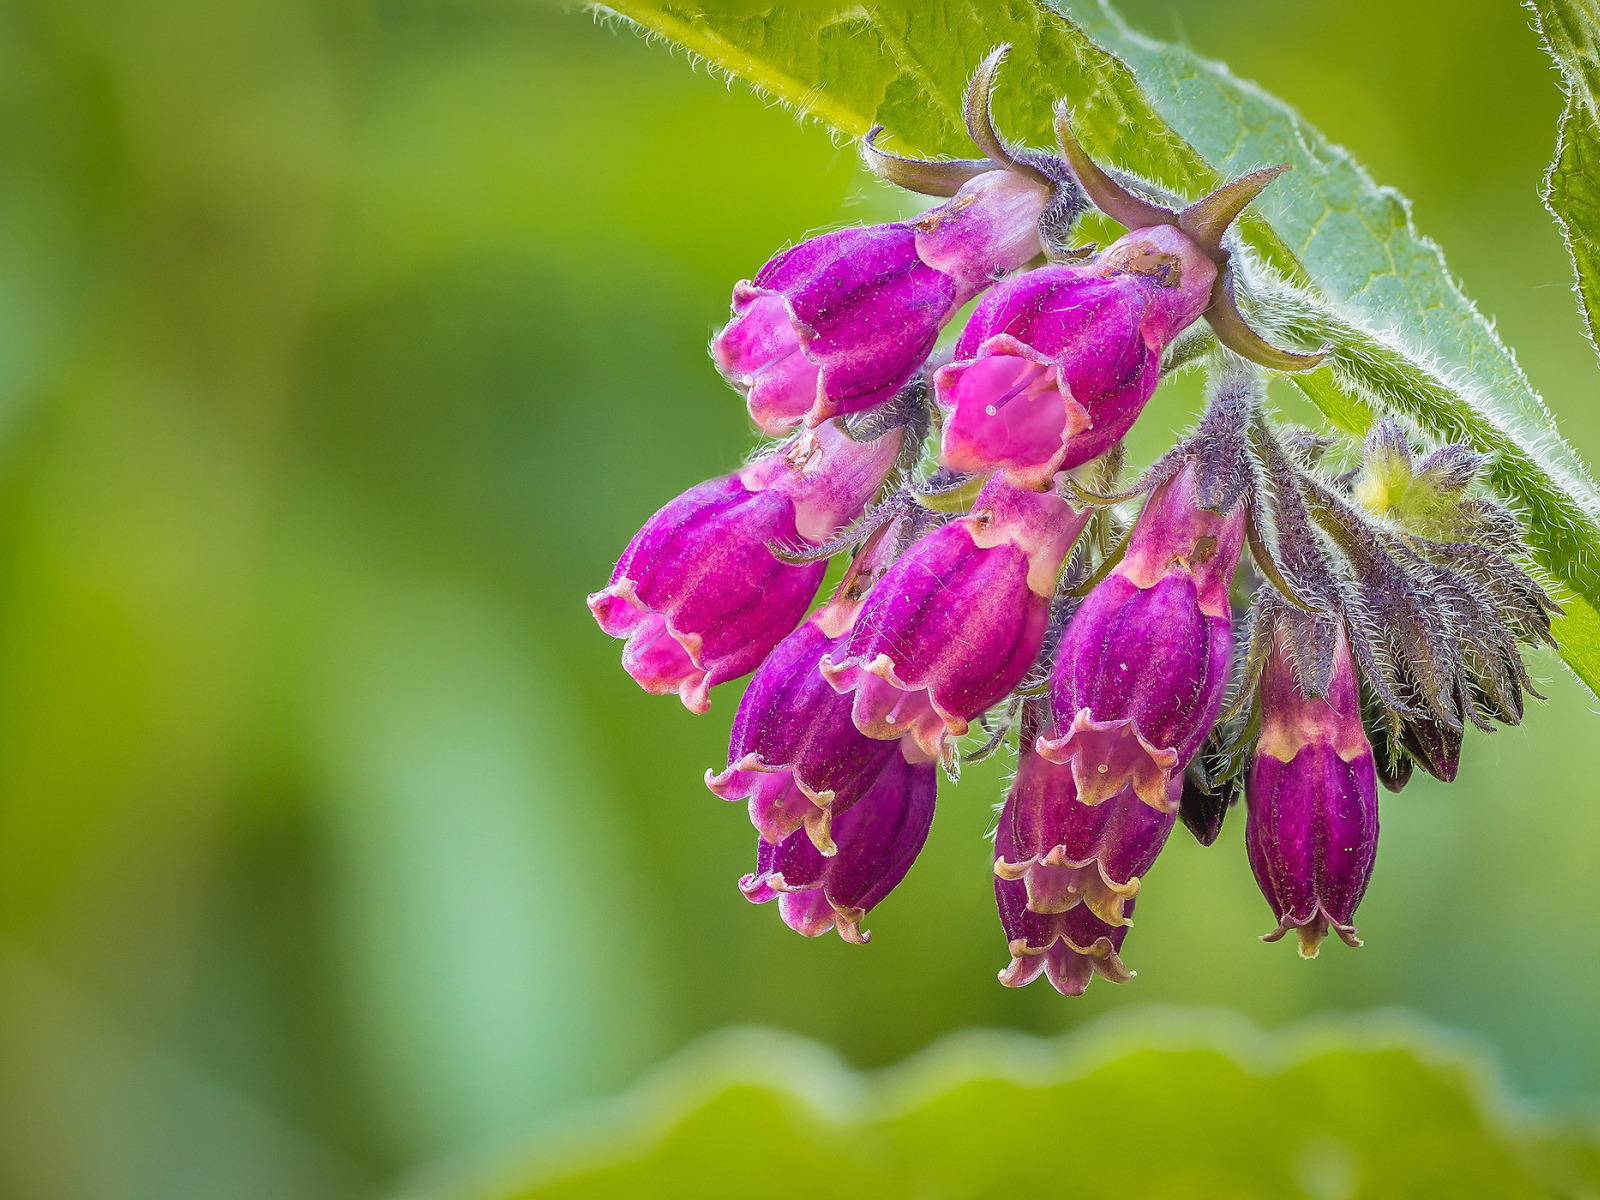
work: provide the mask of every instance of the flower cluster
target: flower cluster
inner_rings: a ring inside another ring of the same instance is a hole
[[[723,767],[705,778],[715,796],[744,804],[758,836],[756,867],[738,886],[800,933],[867,941],[862,919],[903,880],[932,824],[939,776],[1015,741],[1018,765],[994,829],[994,890],[1010,958],[1000,981],[1018,987],[1043,974],[1063,994],[1131,976],[1120,957],[1141,883],[1179,820],[1208,845],[1242,793],[1249,863],[1276,920],[1268,941],[1292,931],[1308,957],[1330,931],[1358,946],[1354,916],[1376,861],[1378,782],[1398,791],[1413,767],[1453,779],[1464,729],[1520,720],[1527,680],[1522,647],[1547,640],[1555,606],[1526,571],[1516,522],[1472,488],[1482,461],[1457,445],[1420,459],[1394,422],[1375,422],[1357,469],[1324,471],[1325,441],[1275,426],[1264,409],[1264,371],[1305,371],[1323,356],[1274,348],[1248,326],[1235,301],[1233,221],[1281,169],[1255,171],[1176,211],[1096,166],[1059,112],[1060,156],[1008,146],[988,117],[997,51],[972,80],[966,120],[983,159],[923,163],[887,154],[869,133],[863,154],[884,179],[945,200],[913,221],[834,231],[785,250],[734,290],[732,319],[711,344],[715,362],[772,443],[736,473],[693,487],[646,522],[589,606],[605,632],[626,639],[622,664],[640,685],[705,713],[714,686],[749,674]],[[1211,369],[1210,403],[1191,434],[1120,492],[1121,446],[1182,340]],[[1103,250],[1072,247],[1074,224],[1091,203],[1129,231]],[[832,597],[812,607],[833,557],[849,557]],[[937,351],[945,326],[976,301],[950,352]],[[975,724],[986,741],[962,749]]]

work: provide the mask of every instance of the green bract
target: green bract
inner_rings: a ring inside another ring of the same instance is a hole
[[[1429,438],[1466,443],[1491,459],[1486,478],[1523,520],[1530,549],[1567,611],[1556,630],[1564,660],[1593,691],[1600,684],[1600,492],[1509,351],[1452,278],[1437,247],[1415,230],[1405,198],[1374,183],[1356,162],[1281,102],[1189,50],[1135,35],[1107,4],[1088,0],[981,5],[959,10],[904,0],[865,7],[824,2],[756,8],[743,0],[684,4],[620,0],[615,10],[853,138],[881,123],[899,153],[970,157],[960,98],[973,67],[1002,41],[1014,48],[994,106],[999,127],[1028,145],[1050,145],[1053,104],[1063,96],[1073,105],[1076,129],[1091,155],[1190,199],[1254,167],[1283,161],[1294,166],[1240,223],[1250,260],[1240,264],[1251,294],[1250,315],[1271,341],[1330,350],[1327,365],[1293,380],[1334,426],[1359,438],[1376,415],[1393,415]],[[1600,217],[1579,174],[1596,147],[1593,93],[1575,83],[1552,185],[1552,204],[1567,226],[1587,304],[1594,273],[1592,233]],[[1551,36],[1559,56],[1571,45],[1569,79],[1594,79],[1593,47]],[[1540,2],[1547,32],[1559,27],[1546,10],[1574,14],[1590,4]]]

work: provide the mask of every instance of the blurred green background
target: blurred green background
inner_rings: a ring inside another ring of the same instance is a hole
[[[617,1091],[697,1034],[730,1023],[765,1022],[827,1041],[858,1066],[885,1064],[966,1025],[1057,1032],[1142,1001],[1229,1006],[1270,1027],[1323,1011],[1403,1006],[1481,1038],[1524,1097],[1582,1107],[1600,1094],[1600,815],[1592,705],[1548,657],[1534,664],[1551,697],[1520,729],[1468,740],[1460,782],[1385,796],[1378,872],[1360,917],[1366,949],[1332,946],[1312,965],[1254,938],[1271,924],[1244,861],[1238,820],[1206,851],[1180,831],[1148,882],[1126,956],[1141,977],[1069,1002],[1043,987],[1003,990],[984,834],[1000,768],[974,769],[944,805],[923,861],[872,921],[871,947],[801,940],[734,890],[755,849],[743,814],[706,793],[699,774],[720,761],[737,694],[724,690],[703,720],[634,688],[582,605],[639,523],[672,494],[738,462],[750,433],[704,352],[736,280],[806,231],[881,216],[889,202],[858,172],[853,149],[619,26],[528,0],[11,0],[0,8],[0,1195],[24,1197],[326,1197],[368,1194],[436,1157],[508,1144],[558,1108]],[[1560,240],[1536,197],[1560,105],[1557,80],[1515,0],[1127,0],[1128,17],[1155,36],[1184,39],[1287,99],[1404,193],[1590,460],[1600,459],[1596,364],[1580,330]],[[1142,421],[1133,448],[1147,458],[1190,418],[1195,388],[1173,386]]]

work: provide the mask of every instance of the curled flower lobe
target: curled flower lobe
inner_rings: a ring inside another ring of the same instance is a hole
[[[902,753],[890,753],[867,792],[832,823],[837,852],[825,857],[803,830],[794,832],[776,844],[764,839],[758,843],[756,871],[740,880],[740,891],[755,904],[777,900],[783,922],[805,936],[815,937],[835,928],[844,940],[865,945],[871,935],[860,927],[866,913],[883,900],[902,880],[924,845],[933,818],[937,788],[936,768],[929,762],[910,762]]]
[[[999,973],[999,981],[1006,987],[1024,987],[1043,974],[1059,993],[1070,996],[1082,995],[1095,974],[1114,983],[1127,982],[1134,974],[1123,963],[1119,954],[1130,924],[1113,927],[1100,920],[1086,905],[1077,905],[1061,913],[1039,914],[1027,908],[1025,887],[1021,882],[995,878],[996,899],[1011,958],[1009,965]],[[1134,901],[1129,898],[1124,909],[1125,916],[1131,914]]]

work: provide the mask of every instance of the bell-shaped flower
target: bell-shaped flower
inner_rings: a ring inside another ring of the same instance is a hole
[[[1065,105],[1058,108],[1057,135],[1075,178],[1093,204],[1129,230],[1102,253],[1083,262],[1053,265],[1006,281],[981,301],[957,344],[955,360],[935,373],[935,395],[948,414],[943,427],[942,460],[952,469],[971,473],[1002,469],[1018,485],[1046,489],[1053,475],[1104,454],[1126,434],[1159,382],[1161,351],[1191,324],[1204,316],[1221,344],[1258,363],[1289,372],[1315,367],[1322,355],[1289,353],[1265,343],[1245,322],[1235,302],[1230,251],[1222,245],[1227,228],[1283,167],[1267,168],[1234,180],[1178,212],[1132,193],[1095,164],[1077,143]]]
[[[1174,225],[1161,225],[1128,233],[1104,252],[1083,263],[1051,265],[1005,280],[979,303],[956,345],[955,360],[934,373],[936,397],[947,413],[943,428],[942,461],[951,469],[970,473],[1003,469],[1018,486],[1046,489],[1056,472],[1076,467],[1107,452],[1126,435],[1158,384],[1162,349],[1207,309],[1216,277],[1216,264]]]
[[[997,279],[1041,253],[1039,220],[1051,196],[1050,187],[1022,173],[993,169],[968,180],[952,198],[912,221],[837,230],[803,242],[773,257],[753,278],[734,289],[732,321],[713,339],[712,352],[718,368],[743,395],[756,424],[769,434],[870,408],[895,396],[926,361],[943,327],[960,308]]]
[[[1343,630],[1339,630],[1331,678],[1323,696],[1307,696],[1301,687],[1287,637],[1280,626],[1260,679],[1261,731],[1245,789],[1247,809],[1246,848],[1256,880],[1279,922],[1264,940],[1275,941],[1292,928],[1299,938],[1301,956],[1313,958],[1330,929],[1351,947],[1360,945],[1353,919],[1374,867],[1378,833],[1376,774],[1373,754],[1362,724],[1356,670]]]
[[[1050,762],[1030,748],[1035,738],[1026,716],[1016,774],[1009,790],[996,829],[994,872],[999,879],[1022,882],[1029,911],[1040,914],[1063,913],[1082,902],[1105,924],[1120,928],[1147,872],[1162,849],[1174,824],[1182,778],[1176,775],[1168,785],[1174,791],[1167,811],[1148,806],[1129,787],[1103,804],[1089,805],[1079,800],[1071,768]]]
[[[927,534],[891,565],[869,594],[850,635],[820,665],[834,689],[853,695],[853,718],[859,730],[875,738],[911,737],[928,757],[946,757],[951,739],[965,734],[971,721],[1013,691],[1035,661],[1048,628],[1050,604],[1061,563],[1088,518],[1055,494],[1018,490],[997,477],[985,485],[970,513]]]
[[[655,694],[677,693],[690,710],[701,714],[709,707],[709,688],[750,672],[802,619],[826,573],[826,562],[791,564],[774,555],[772,545],[804,549],[822,545],[843,525],[858,516],[883,483],[901,447],[901,431],[892,430],[871,443],[856,443],[832,423],[804,434],[738,472],[696,486],[658,511],[632,540],[612,573],[609,587],[588,597],[590,608],[604,632],[627,639],[622,665],[645,690]]]
[[[740,879],[739,888],[754,904],[778,900],[780,916],[793,930],[812,938],[835,928],[845,941],[864,945],[871,935],[860,927],[865,915],[898,885],[923,847],[933,819],[938,775],[932,762],[912,762],[893,746],[870,788],[832,823],[837,852],[825,857],[802,829],[775,844],[763,838],[757,845],[757,871]]]
[[[1133,976],[1120,959],[1120,951],[1131,921],[1115,927],[1100,920],[1087,905],[1079,904],[1059,913],[1041,914],[1027,908],[1027,890],[1021,881],[995,877],[995,888],[998,910],[1011,957],[1010,964],[999,973],[999,982],[1008,987],[1022,987],[1044,974],[1056,991],[1069,996],[1082,995],[1095,973],[1114,983],[1124,983]],[[1130,899],[1124,907],[1124,916],[1131,914],[1134,902]]]
[[[883,529],[857,554],[836,595],[782,641],[757,670],[747,686],[733,724],[727,768],[720,773],[706,772],[706,785],[722,799],[747,802],[751,821],[767,842],[777,844],[802,826],[820,853],[831,856],[836,850],[830,834],[832,818],[849,809],[874,782],[896,744],[865,736],[853,724],[851,697],[833,690],[818,667],[852,630],[871,582],[886,564],[893,541]]]
[[[1071,765],[1079,801],[1096,805],[1131,787],[1145,803],[1167,810],[1181,794],[1170,786],[1198,750],[1218,716],[1230,675],[1233,635],[1229,588],[1243,546],[1244,506],[1222,515],[1199,506],[1191,462],[1153,492],[1131,533],[1126,553],[1113,571],[1093,589],[1066,626],[1052,674],[1052,705],[1061,736],[1039,742],[1038,751],[1053,762]]]

